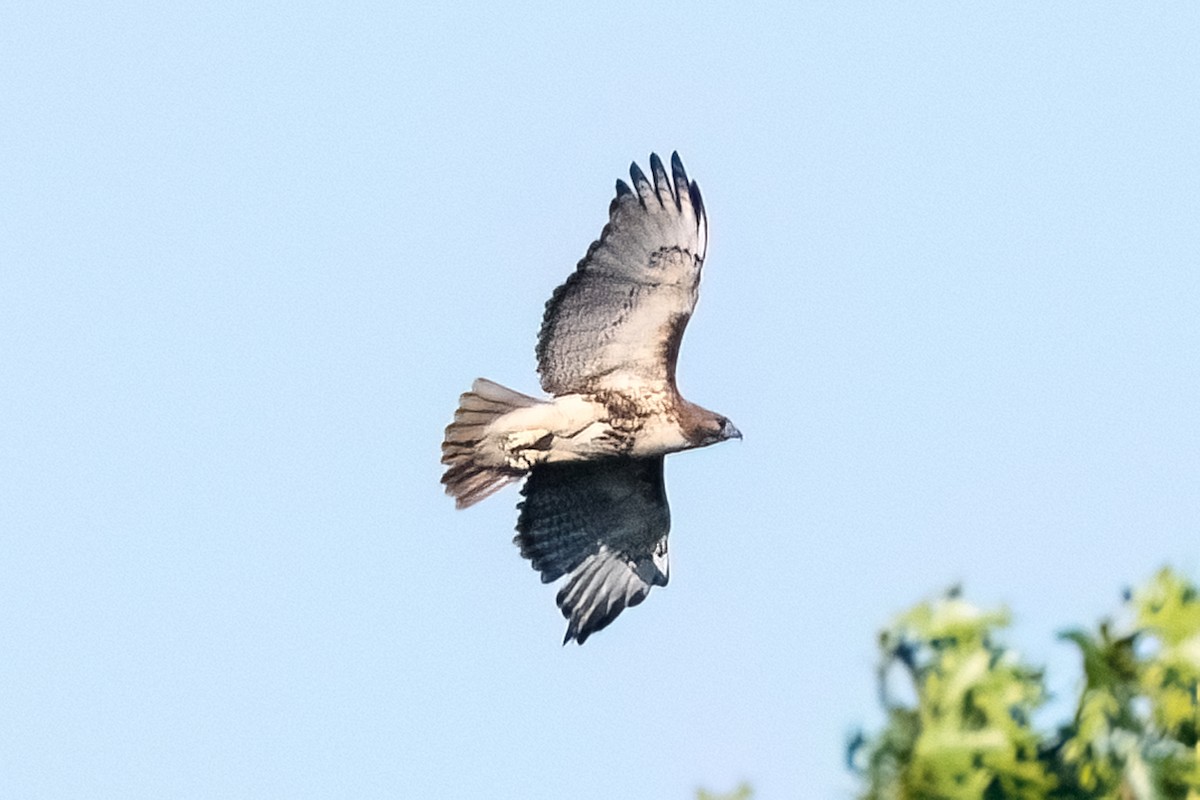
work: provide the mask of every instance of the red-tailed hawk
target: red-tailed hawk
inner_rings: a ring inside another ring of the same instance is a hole
[[[545,583],[568,577],[556,600],[568,622],[564,644],[574,638],[580,644],[613,621],[624,608],[641,603],[653,586],[667,585],[669,512],[663,477],[664,455],[742,436],[728,419],[683,399],[676,386],[675,367],[682,336],[695,306],[707,242],[707,220],[698,186],[688,179],[677,153],[672,155],[670,178],[657,155],[650,155],[653,184],[634,163],[630,169],[633,189],[618,179],[609,222],[575,270],[547,302],[536,350],[542,388],[554,398],[542,401],[479,378],[461,398],[452,424],[446,428],[441,461],[448,466],[441,481],[462,509],[526,475],[515,542]]]

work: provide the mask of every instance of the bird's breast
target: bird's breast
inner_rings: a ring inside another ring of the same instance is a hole
[[[598,393],[594,399],[605,408],[607,415],[606,422],[615,438],[621,442],[621,454],[633,457],[649,457],[682,450],[690,446],[679,423],[675,393],[656,387],[648,387],[638,390]]]

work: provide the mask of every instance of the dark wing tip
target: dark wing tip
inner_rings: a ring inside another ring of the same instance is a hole
[[[689,195],[698,221],[704,217],[704,205],[702,199],[700,190],[696,181],[692,180],[688,187]]]
[[[588,630],[578,631],[573,621],[568,627],[561,645],[566,646],[569,642],[574,641],[578,645],[583,645],[590,635],[592,631]]]
[[[690,191],[688,178],[681,160],[677,152],[673,152],[671,158],[672,175],[675,186],[675,195],[680,202],[685,192],[689,192],[690,198]]]
[[[649,185],[649,181],[636,162],[631,162],[629,173],[634,186],[639,186],[643,184]]]
[[[570,613],[567,631],[564,636],[563,645],[573,640],[579,645],[583,645],[592,634],[608,627],[627,606],[623,600],[618,600],[613,606],[601,613],[591,613],[581,619],[575,612],[563,609],[564,617]],[[644,598],[643,594],[637,602]],[[638,604],[634,601],[630,606]]]
[[[659,186],[660,182],[665,183],[666,173],[662,162],[659,156],[655,153],[651,153],[649,160],[650,166],[655,180],[656,186]]]
[[[656,153],[650,153],[650,165],[654,181],[656,192],[661,203],[665,205],[668,198],[678,206],[678,201],[661,159]]]
[[[630,166],[630,176],[632,180],[633,188],[637,195],[639,201],[644,208],[649,198],[658,198],[653,186],[636,162],[632,162]]]
[[[616,196],[619,198],[628,195],[632,195],[633,193],[630,187],[621,179],[616,179]]]

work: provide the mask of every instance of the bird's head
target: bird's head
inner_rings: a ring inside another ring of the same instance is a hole
[[[697,446],[706,446],[731,439],[742,439],[742,434],[729,419],[721,415],[709,412],[697,427],[698,441]]]

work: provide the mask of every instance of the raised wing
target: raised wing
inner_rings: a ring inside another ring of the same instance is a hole
[[[663,457],[648,459],[614,459],[592,462],[560,462],[535,466],[522,490],[523,496],[515,541],[546,584],[569,574],[569,578],[557,595],[557,602],[569,624],[563,643],[574,639],[581,645],[591,634],[609,625],[624,609],[641,603],[653,585],[664,586],[668,583],[667,537],[670,521],[663,477]]]
[[[657,155],[650,156],[653,185],[634,163],[630,169],[633,189],[618,179],[615,198],[610,205],[610,220],[567,281],[557,288],[547,303],[536,350],[542,387],[552,395],[668,383],[673,386],[678,346],[697,299],[699,279],[707,245],[707,220],[697,184],[689,181],[677,153],[672,155],[670,179]]]

